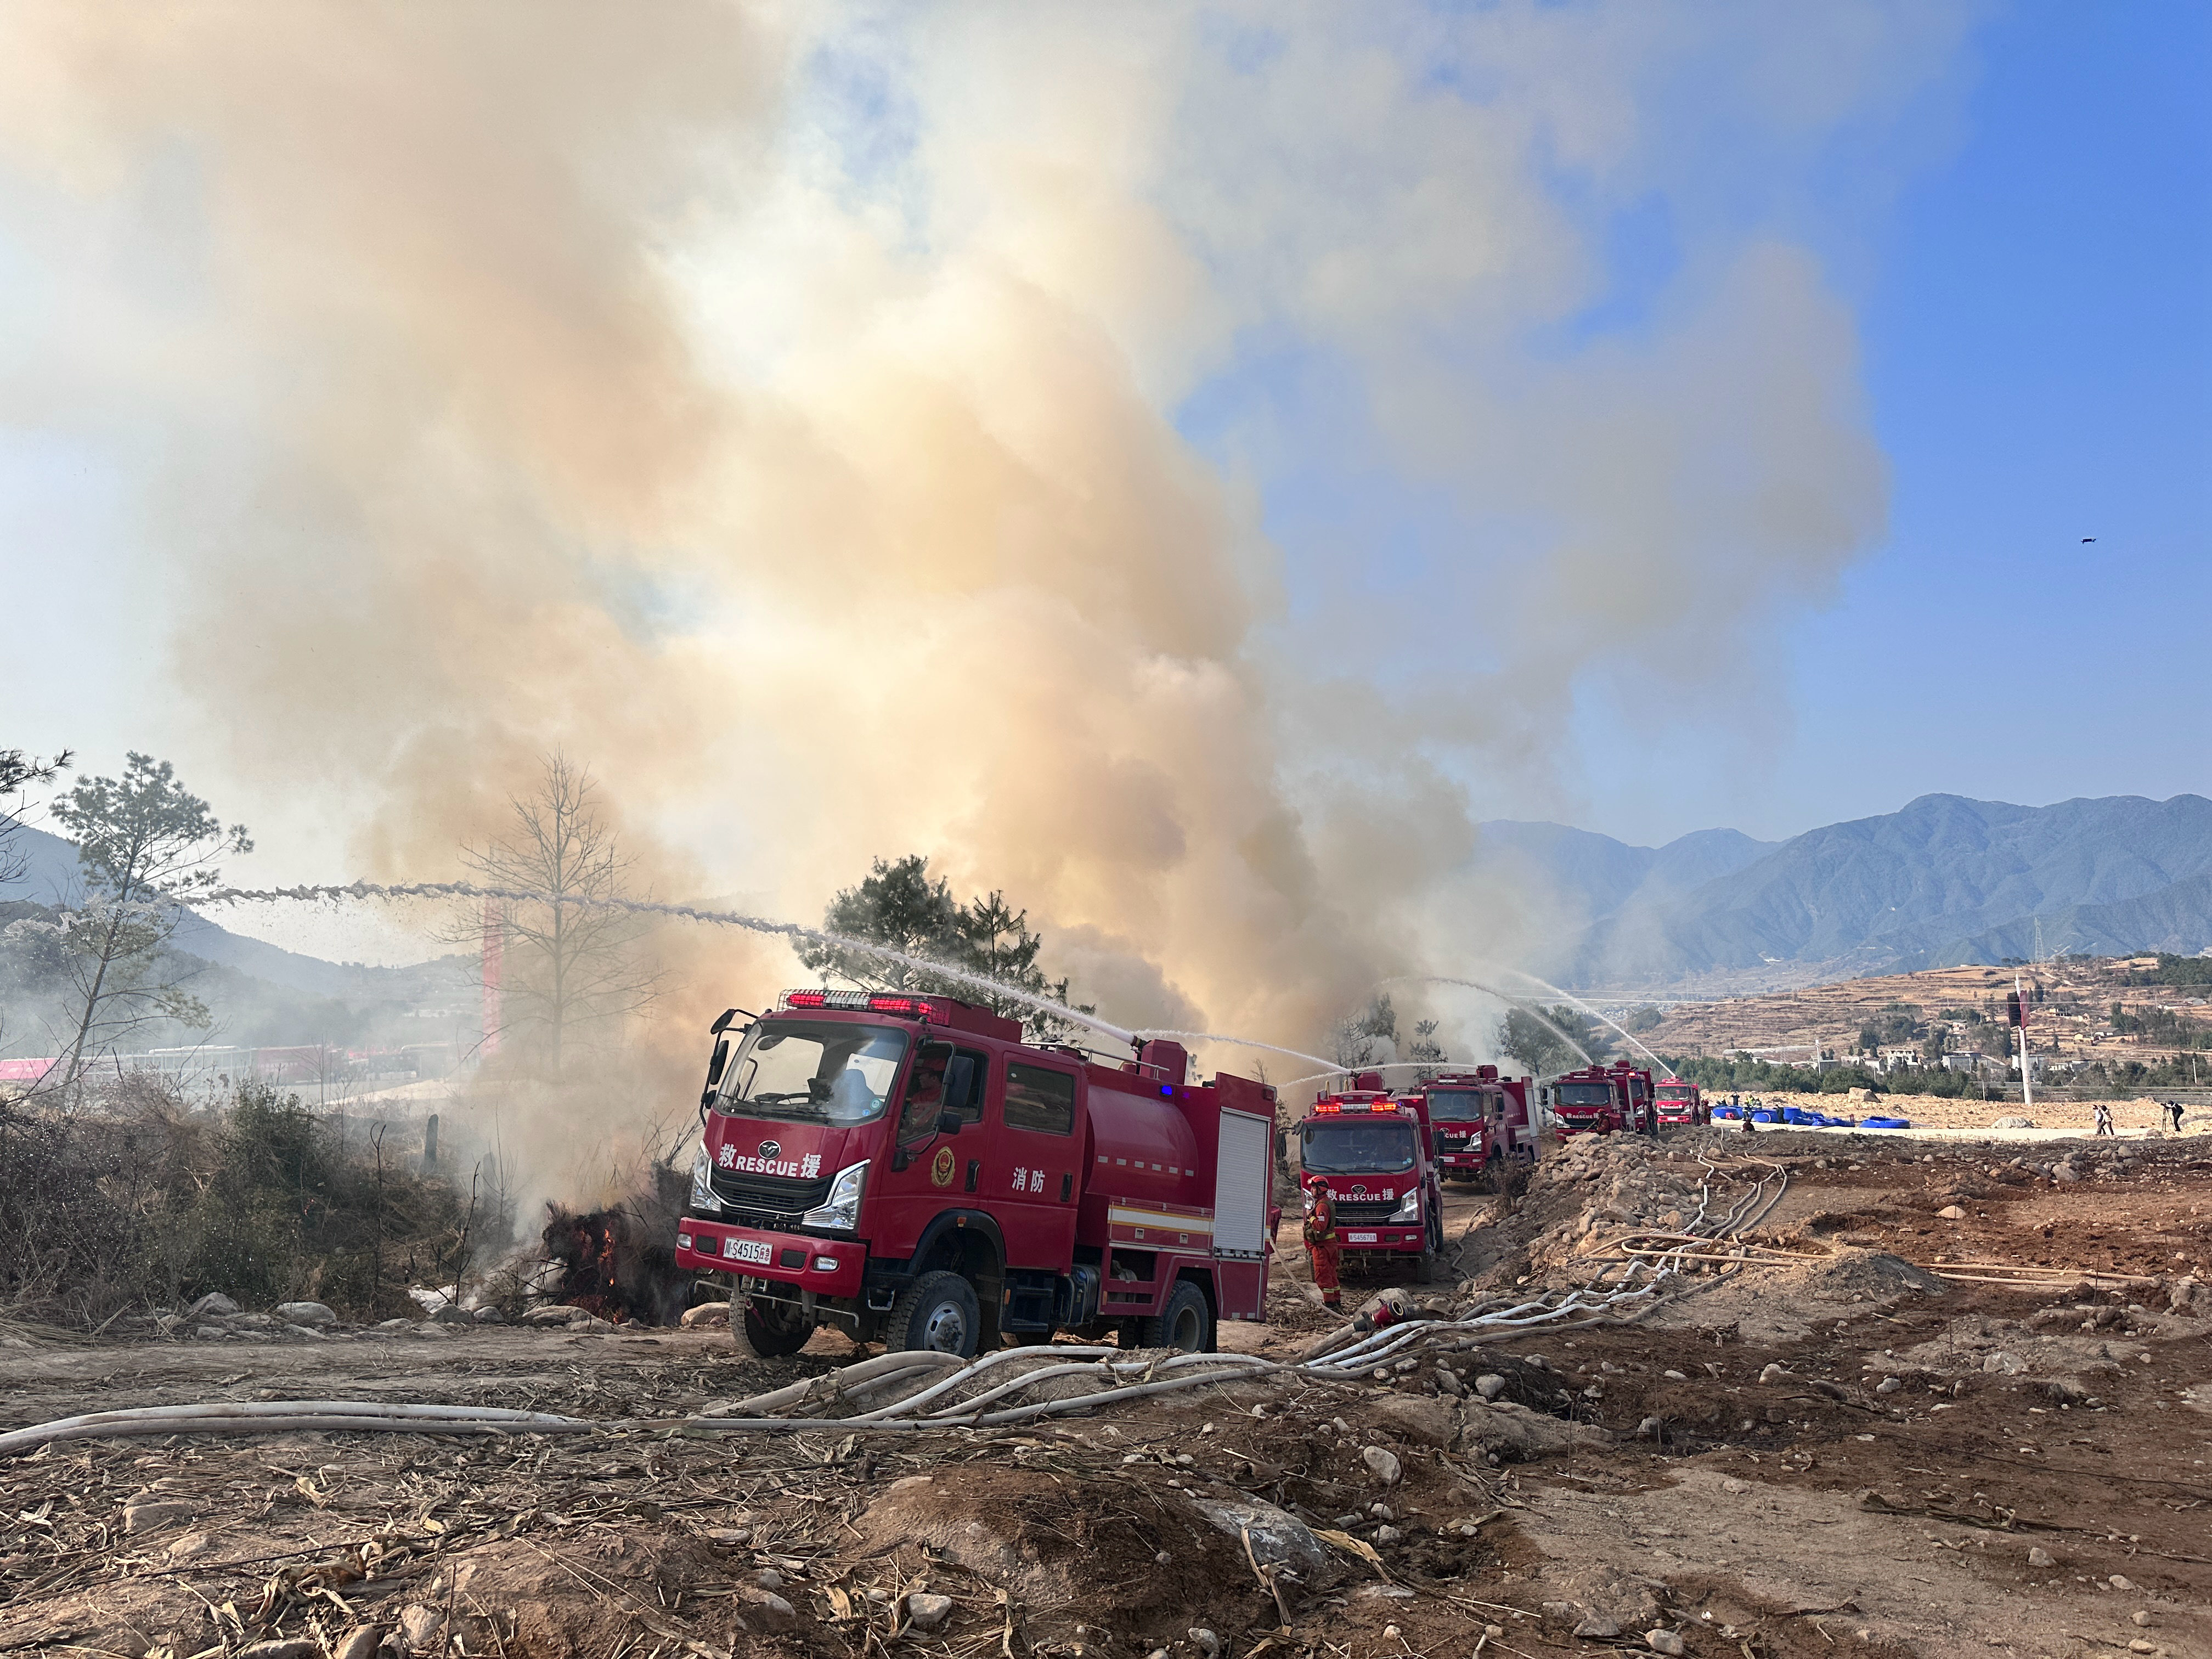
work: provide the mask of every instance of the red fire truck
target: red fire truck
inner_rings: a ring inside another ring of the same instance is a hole
[[[1662,1125],[1701,1125],[1708,1121],[1707,1109],[1698,1085],[1671,1075],[1659,1081],[1656,1091],[1656,1103],[1658,1122]]]
[[[1393,1097],[1382,1090],[1380,1073],[1354,1073],[1348,1090],[1318,1099],[1297,1129],[1300,1167],[1305,1174],[1323,1176],[1334,1205],[1339,1240],[1347,1264],[1360,1260],[1376,1266],[1412,1265],[1417,1282],[1430,1283],[1443,1243],[1441,1185],[1422,1096]]]
[[[1617,1061],[1609,1066],[1592,1066],[1560,1075],[1550,1086],[1559,1137],[1565,1139],[1579,1133],[1608,1133],[1625,1130],[1654,1135],[1656,1129],[1650,1072],[1631,1067],[1626,1061]]]
[[[677,1261],[687,1270],[732,1275],[732,1330],[755,1355],[793,1353],[817,1325],[832,1322],[857,1340],[970,1356],[1001,1338],[1042,1343],[1059,1329],[1117,1338],[1126,1346],[1212,1351],[1218,1320],[1261,1318],[1271,1231],[1272,1087],[1226,1074],[1194,1087],[1180,1044],[1149,1041],[1117,1068],[1068,1046],[1025,1044],[1018,1023],[952,998],[810,989],[786,992],[775,1010],[733,1030],[741,1010],[716,1021],[688,1212],[677,1232]]]
[[[1401,1097],[1420,1103],[1417,1109],[1430,1128],[1434,1155],[1442,1178],[1472,1182],[1497,1174],[1499,1164],[1507,1159],[1534,1163],[1536,1154],[1536,1133],[1529,1115],[1529,1078],[1501,1077],[1496,1066],[1485,1065],[1468,1073],[1445,1073],[1430,1079]]]

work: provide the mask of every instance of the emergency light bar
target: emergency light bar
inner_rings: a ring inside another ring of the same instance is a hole
[[[1331,1100],[1316,1103],[1311,1109],[1317,1115],[1336,1115],[1350,1112],[1370,1112],[1376,1109],[1375,1103],[1368,1102],[1342,1102]]]
[[[874,1012],[929,1020],[933,1012],[929,999],[878,994],[857,990],[799,989],[783,992],[781,1001],[786,1008]]]

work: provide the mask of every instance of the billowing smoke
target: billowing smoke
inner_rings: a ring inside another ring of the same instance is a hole
[[[37,315],[9,368],[5,419],[96,434],[128,458],[149,540],[190,580],[175,637],[177,684],[234,741],[238,810],[271,841],[287,822],[349,823],[343,874],[439,878],[556,744],[596,770],[658,896],[730,895],[805,920],[876,854],[927,850],[961,890],[1000,885],[1058,940],[1079,993],[1126,1024],[1199,1025],[1310,1047],[1386,974],[1451,970],[1464,950],[1534,963],[1571,915],[1466,874],[1485,777],[1552,775],[1575,687],[1595,665],[1697,690],[1672,647],[1694,635],[1707,661],[1779,604],[1816,599],[1883,522],[1884,475],[1859,405],[1850,315],[1793,228],[1786,183],[1822,143],[1891,110],[1948,59],[1956,25],[1929,6],[1716,13],[1704,6],[1395,8],[788,8],[680,0],[645,9],[541,0],[363,10],[329,0],[118,10],[25,0],[0,21],[0,208]],[[1261,502],[1322,447],[1338,479],[1391,480],[1457,526],[1399,574],[1346,484],[1341,533],[1275,536]],[[1646,198],[1671,210],[1674,267],[1634,329],[1603,330],[1608,215]],[[681,1023],[788,975],[772,953],[708,933],[678,945]]]

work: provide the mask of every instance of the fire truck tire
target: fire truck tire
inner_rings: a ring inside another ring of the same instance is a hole
[[[1432,1209],[1430,1218],[1424,1227],[1424,1247],[1416,1259],[1414,1268],[1415,1283],[1424,1285],[1433,1283],[1436,1278],[1442,1245],[1441,1223]]]
[[[798,1352],[812,1335],[811,1328],[795,1321],[769,1320],[749,1301],[730,1326],[740,1354],[759,1358],[778,1358]]]
[[[1203,1290],[1188,1281],[1178,1284],[1169,1297],[1161,1316],[1139,1320],[1139,1348],[1173,1348],[1188,1352],[1210,1352],[1216,1350],[1214,1322]]]
[[[982,1325],[979,1300],[973,1286],[958,1273],[941,1269],[923,1274],[896,1297],[884,1325],[886,1352],[928,1350],[972,1358],[977,1352]]]

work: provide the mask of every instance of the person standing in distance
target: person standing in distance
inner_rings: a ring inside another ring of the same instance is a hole
[[[1332,1200],[1325,1180],[1317,1174],[1307,1177],[1303,1236],[1309,1250],[1313,1279],[1325,1307],[1341,1311],[1339,1272],[1340,1251]]]

